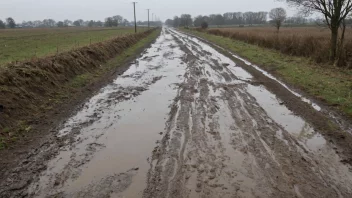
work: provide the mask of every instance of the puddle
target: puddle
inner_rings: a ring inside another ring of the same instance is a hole
[[[323,135],[318,134],[314,134],[311,138],[307,138],[305,143],[309,149],[314,150],[312,151],[317,151],[323,147],[326,143],[326,141],[324,137],[321,136]]]
[[[267,90],[262,86],[258,86],[248,85],[247,92],[251,94],[256,100],[257,102],[267,113],[274,121],[282,126],[289,133],[297,138],[304,143],[307,147],[313,151],[315,151],[322,147],[326,144],[326,140],[318,133],[314,131],[312,127],[300,117],[293,114],[293,112],[289,110],[286,106],[279,101],[276,96]]]
[[[181,64],[182,51],[177,48],[169,48],[169,45],[176,45],[170,34],[163,35],[147,50],[143,56],[135,61],[125,73],[111,84],[102,89],[98,94],[90,99],[78,113],[67,121],[57,136],[61,137],[77,133],[74,144],[63,148],[57,157],[49,162],[48,170],[40,177],[40,181],[32,186],[32,191],[39,195],[53,195],[64,192],[67,196],[76,196],[82,193],[90,194],[88,187],[103,181],[110,185],[114,182],[114,174],[118,178],[123,177],[131,181],[130,186],[122,191],[111,189],[112,197],[141,197],[146,184],[146,178],[150,165],[148,159],[161,137],[159,133],[164,131],[165,124],[169,111],[169,107],[178,92],[174,85],[182,82],[186,66]],[[161,50],[166,56],[159,56]]]

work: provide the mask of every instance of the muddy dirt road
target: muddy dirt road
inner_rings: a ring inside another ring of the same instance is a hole
[[[127,71],[89,100],[77,114],[68,119],[57,133],[56,138],[31,155],[12,171],[8,178],[1,183],[0,193],[1,197],[141,197],[149,198],[182,197],[222,197],[352,197],[352,173],[349,165],[343,164],[332,143],[328,141],[312,126],[303,119],[289,110],[274,94],[270,92],[248,73],[230,59],[198,39],[165,27],[157,41],[134,62]]]

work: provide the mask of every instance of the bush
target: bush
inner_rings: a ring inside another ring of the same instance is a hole
[[[201,28],[203,29],[207,29],[208,27],[208,23],[204,21],[203,23],[202,21]]]

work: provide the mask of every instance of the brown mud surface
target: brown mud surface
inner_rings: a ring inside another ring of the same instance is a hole
[[[352,197],[352,177],[349,146],[352,142],[350,133],[346,133],[342,136],[334,131],[318,105],[294,94],[283,85],[259,72],[246,70],[245,61],[235,61],[219,52],[210,45],[194,37],[189,36],[172,29],[164,28],[161,35],[153,45],[142,53],[141,57],[131,63],[129,69],[85,103],[77,113],[65,121],[57,131],[55,137],[29,155],[16,167],[7,170],[6,177],[0,181],[0,197],[143,197],[147,198],[184,197]]]

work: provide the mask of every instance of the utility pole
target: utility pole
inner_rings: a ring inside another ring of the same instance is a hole
[[[146,9],[148,10],[148,30],[150,28],[149,15],[149,13],[150,9]]]
[[[137,26],[136,17],[135,4],[138,2],[132,2],[134,6],[134,13],[135,27],[135,33],[137,33]]]

